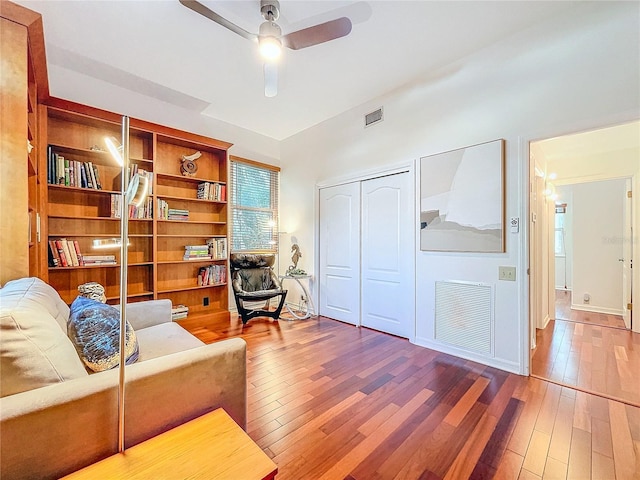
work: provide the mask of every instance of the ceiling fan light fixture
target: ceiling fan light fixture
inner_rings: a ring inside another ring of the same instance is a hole
[[[265,21],[260,26],[258,39],[259,43],[259,50],[263,58],[266,60],[272,61],[276,59],[281,55],[282,49],[282,44],[279,38],[281,35],[281,29],[276,23],[269,21]]]

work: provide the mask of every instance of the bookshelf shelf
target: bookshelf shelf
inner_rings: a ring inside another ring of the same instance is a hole
[[[175,292],[184,292],[194,290],[199,290],[211,288],[224,287],[228,284],[226,282],[224,283],[213,284],[207,285],[199,285],[180,287],[173,288],[169,289],[159,290],[158,293],[163,294]]]
[[[160,198],[170,200],[177,200],[191,202],[196,202],[214,204],[226,204],[226,201],[220,201],[204,199],[192,198],[187,198],[176,196],[164,195],[158,194],[157,197]]]
[[[167,298],[175,305],[182,304],[188,306],[190,312],[219,318],[228,317],[228,287],[226,283],[201,286],[197,285],[200,272],[206,270],[209,280],[214,270],[227,263],[226,259],[182,260],[186,245],[204,245],[209,238],[227,238],[227,202],[197,198],[199,186],[203,183],[217,184],[215,192],[226,192],[228,143],[138,120],[131,119],[130,140],[130,163],[150,173],[152,193],[149,197],[153,218],[129,218],[128,301]],[[104,138],[110,136],[120,138],[120,115],[57,99],[50,99],[44,108],[44,135],[37,166],[44,172],[42,186],[47,207],[44,232],[45,243],[64,239],[77,245],[84,256],[114,254],[118,263],[80,266],[49,266],[46,253],[40,263],[43,276],[69,304],[77,294],[77,286],[88,281],[95,281],[104,285],[109,303],[119,301],[120,250],[93,250],[93,239],[119,238],[121,220],[112,216],[112,196],[120,193],[121,171],[106,150]],[[172,209],[189,211],[189,220],[161,220],[158,204],[161,198]],[[181,175],[180,158],[200,151],[195,177]],[[93,188],[81,177],[97,171],[102,189]],[[65,176],[61,180],[59,156]],[[74,182],[71,181],[71,171],[74,167]],[[65,168],[70,169],[67,181]]]

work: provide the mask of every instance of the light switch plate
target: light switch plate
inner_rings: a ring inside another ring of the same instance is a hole
[[[508,266],[499,266],[499,280],[511,281],[515,281],[516,279],[516,267]]]

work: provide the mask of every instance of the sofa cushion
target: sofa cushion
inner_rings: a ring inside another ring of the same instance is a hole
[[[107,370],[118,366],[120,362],[119,344],[120,326],[120,311],[114,307],[89,298],[78,296],[71,305],[71,312],[68,324],[68,336],[74,344],[80,358],[87,367],[95,372]],[[126,364],[134,363],[138,359],[139,349],[136,335],[130,324],[126,322],[125,348]]]
[[[140,347],[140,356],[139,361],[143,361],[186,350],[202,346],[205,344],[179,325],[172,322],[167,322],[135,331],[136,332]]]
[[[0,395],[5,396],[88,375],[66,333],[66,319],[64,331],[60,326],[58,317],[70,311],[54,289],[38,278],[26,278],[8,282],[0,291]]]

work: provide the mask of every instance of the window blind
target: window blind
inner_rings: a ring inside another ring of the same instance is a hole
[[[277,252],[278,244],[279,168],[231,157],[230,168],[231,239],[231,252]]]

